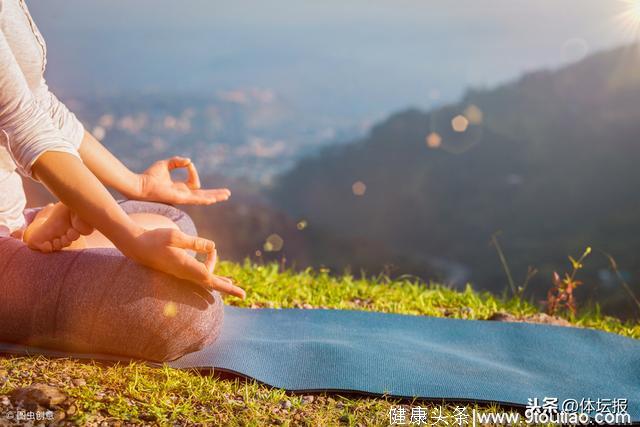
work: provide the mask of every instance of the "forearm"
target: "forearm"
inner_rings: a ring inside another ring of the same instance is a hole
[[[207,289],[216,289],[244,299],[245,292],[230,280],[213,274],[217,257],[215,242],[187,234],[172,228],[162,228],[146,230],[139,226],[123,211],[97,177],[74,154],[52,151],[46,151],[36,159],[32,167],[33,176],[37,178],[69,208],[83,220],[100,231],[126,256],[141,264],[198,284]],[[184,250],[186,249],[206,254],[206,259],[203,264]]]
[[[128,198],[135,199],[141,197],[141,181],[138,174],[136,174],[130,170],[87,131],[85,131],[83,140],[79,149],[79,153],[83,162],[90,171],[105,185],[116,190]]]
[[[100,231],[122,251],[126,253],[133,238],[141,234],[144,230],[137,226],[121,208],[95,175],[75,156],[63,152],[48,151],[41,155],[32,167],[33,175],[39,180],[68,207],[74,211],[85,221]]]

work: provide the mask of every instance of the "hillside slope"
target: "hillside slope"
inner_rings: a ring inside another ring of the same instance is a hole
[[[640,156],[640,50],[633,46],[594,55],[560,70],[535,72],[496,89],[470,90],[461,102],[429,112],[414,110],[402,111],[374,127],[368,137],[349,145],[333,147],[299,163],[297,167],[281,177],[271,196],[294,217],[305,218],[317,247],[315,262],[341,268],[363,246],[384,248],[398,272],[431,275],[447,280],[457,276],[460,284],[469,279],[484,289],[501,290],[506,285],[495,250],[489,243],[492,234],[502,230],[501,238],[517,281],[522,280],[530,264],[541,270],[531,287],[541,296],[552,271],[564,268],[567,256],[589,245],[612,254],[631,283],[640,278],[640,199],[637,193]],[[579,292],[617,310],[632,310],[606,271],[606,258],[597,254],[586,266],[587,285]],[[350,241],[348,253],[322,243],[329,238]],[[354,195],[352,185],[359,181],[367,186],[363,196]],[[454,118],[458,117],[458,131],[454,130]],[[353,267],[371,267],[366,262]]]

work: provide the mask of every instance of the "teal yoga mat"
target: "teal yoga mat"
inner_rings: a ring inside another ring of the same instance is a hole
[[[640,421],[640,341],[596,330],[532,324],[466,320],[342,310],[252,309],[225,307],[225,321],[222,334],[215,345],[168,363],[174,368],[212,368],[242,375],[276,387],[299,392],[334,391],[458,401],[495,402],[524,407],[530,398],[557,398],[560,403],[566,400],[628,399],[627,410],[633,421]],[[63,353],[0,343],[0,351],[109,360],[123,360],[113,356]]]

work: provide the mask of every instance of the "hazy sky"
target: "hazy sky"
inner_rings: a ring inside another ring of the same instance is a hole
[[[27,0],[32,12],[48,43],[49,51],[48,79],[51,85],[63,94],[122,91],[210,92],[247,87],[270,88],[294,106],[310,113],[330,112],[355,116],[385,113],[409,106],[428,106],[435,100],[454,100],[469,86],[493,85],[516,77],[524,71],[557,66],[594,51],[627,42],[632,38],[616,18],[626,6],[625,0],[422,0],[267,0],[245,1],[183,0],[179,1],[153,0],[120,1],[114,0]]]

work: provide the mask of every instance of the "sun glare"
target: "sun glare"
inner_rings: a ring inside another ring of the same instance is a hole
[[[621,13],[617,16],[624,32],[637,38],[640,31],[640,0],[619,0],[622,5]]]

